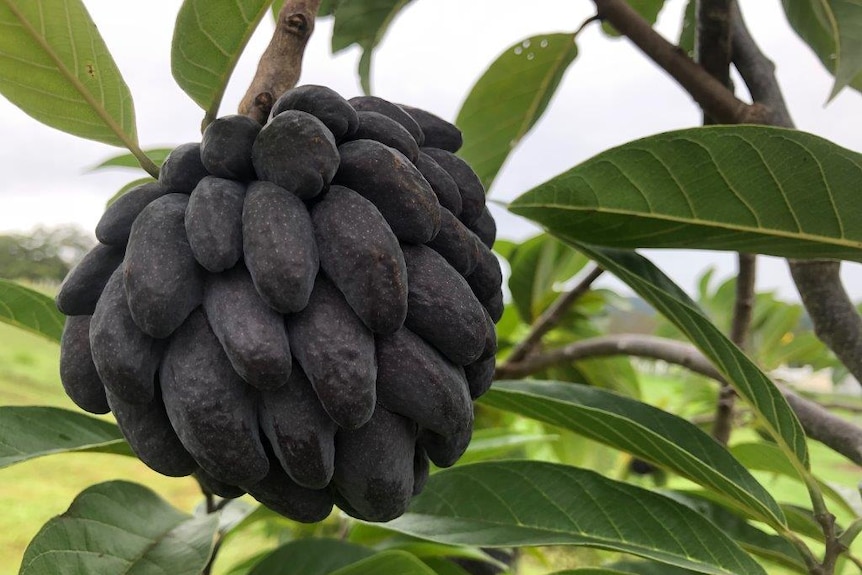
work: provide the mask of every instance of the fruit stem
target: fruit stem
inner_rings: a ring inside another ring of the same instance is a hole
[[[280,95],[297,84],[301,71],[305,48],[314,29],[315,19],[322,0],[287,0],[279,13],[273,37],[261,58],[254,78],[239,106],[239,113],[251,117],[261,123],[265,123],[272,106]]]

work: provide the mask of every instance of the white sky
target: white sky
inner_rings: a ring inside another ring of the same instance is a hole
[[[608,39],[592,24],[578,39],[580,51],[543,119],[512,155],[490,191],[490,199],[506,201],[607,148],[649,134],[697,125],[701,115],[688,96],[626,41]],[[511,0],[423,0],[412,3],[397,19],[374,56],[373,87],[377,96],[422,107],[452,121],[473,83],[496,56],[518,40],[537,34],[575,30],[593,11],[589,0],[533,0],[529,5]],[[123,184],[141,175],[124,169],[89,174],[86,169],[121,150],[82,140],[42,126],[0,97],[0,165],[4,171],[0,187],[0,230],[26,230],[40,224],[77,223],[92,230],[106,202]],[[201,112],[173,82],[169,62],[172,27],[179,0],[150,0],[144,3],[109,0],[85,0],[133,93],[142,147],[149,148],[199,140]],[[787,25],[779,0],[740,0],[750,27],[766,53],[774,59],[790,110],[799,128],[830,139],[850,149],[862,151],[862,96],[847,89],[824,108],[833,80]],[[333,57],[330,52],[331,20],[319,20],[307,51],[301,83],[326,84],[348,97],[361,93],[355,73],[359,50],[352,49]],[[709,252],[649,250],[647,254],[688,290],[708,265],[718,266],[720,278],[734,273],[734,255]],[[272,30],[268,19],[249,45],[225,97],[222,114],[234,112]],[[797,298],[783,260],[762,257],[758,288],[777,289],[784,298]],[[524,239],[537,231],[529,223],[494,206],[501,238]],[[672,42],[677,38],[684,0],[668,0],[658,28]],[[862,299],[862,265],[844,264],[845,281],[854,299]]]

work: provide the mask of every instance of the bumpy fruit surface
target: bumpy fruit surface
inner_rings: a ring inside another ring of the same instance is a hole
[[[497,344],[494,324],[502,315],[501,269],[491,249],[497,233],[479,179],[456,153],[463,142],[458,128],[432,114],[371,96],[346,100],[327,87],[309,85],[292,89],[278,99],[265,127],[243,116],[227,116],[210,124],[201,142],[179,145],[166,159],[158,181],[135,187],[108,208],[95,230],[100,242],[68,276],[56,300],[60,310],[69,316],[61,345],[61,381],[76,405],[94,414],[112,411],[132,450],[152,469],[169,476],[194,475],[205,489],[226,499],[248,494],[275,511],[300,522],[324,520],[335,504],[348,514],[367,521],[385,521],[400,516],[425,485],[431,462],[442,467],[453,465],[470,443],[474,400],[487,391],[493,380]]]

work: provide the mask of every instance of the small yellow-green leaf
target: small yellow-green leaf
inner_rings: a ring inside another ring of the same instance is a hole
[[[560,83],[565,72],[578,53],[574,33],[540,34],[523,40],[506,49],[492,64],[472,88],[458,115],[456,123],[463,133],[464,145],[459,153],[473,168],[486,188],[490,186],[510,153],[541,117]]]
[[[81,0],[0,0],[0,93],[30,116],[49,126],[77,136],[131,149],[137,147],[134,109],[131,94],[97,28]]]

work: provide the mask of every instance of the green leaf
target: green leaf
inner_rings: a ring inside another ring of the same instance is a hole
[[[644,19],[651,24],[655,24],[657,20],[659,13],[665,4],[665,0],[626,0],[629,5]],[[619,32],[610,24],[606,22],[602,22],[602,30],[607,34],[615,37],[620,36]]]
[[[66,512],[45,524],[29,545],[24,555],[19,575],[53,575],[69,573],[85,573],[89,575],[123,575],[133,573],[169,573],[173,575],[199,575],[209,560],[213,547],[218,524],[218,514],[195,517],[180,512],[148,489],[140,485],[123,481],[113,481],[92,486],[79,494]]]
[[[333,572],[332,575],[378,575],[382,574],[401,575],[435,575],[434,571],[417,558],[405,552],[399,551],[385,551]]]
[[[555,572],[549,575],[626,575],[626,572],[611,569],[601,568],[581,568],[577,569]],[[663,568],[666,566],[660,566]]]
[[[510,211],[538,222],[555,235],[592,244],[621,248],[664,247],[743,251],[798,258],[826,258],[862,261],[862,210],[858,210],[858,189],[862,168],[862,155],[810,134],[778,128],[754,126],[713,126],[670,132],[628,143],[602,153],[522,195],[510,205]]]
[[[856,518],[840,535],[839,541],[847,548],[850,548],[854,541],[862,531],[862,518]]]
[[[339,0],[335,7],[335,19],[332,38],[332,52],[336,53],[354,44],[358,45],[363,50],[358,69],[363,90],[367,93],[371,93],[370,78],[371,59],[374,50],[385,34],[389,26],[400,11],[404,9],[411,0]]]
[[[35,406],[1,406],[0,411],[0,468],[47,455],[71,452],[97,452],[132,455],[118,428],[115,424],[78,413],[58,408]]]
[[[283,545],[272,552],[251,571],[249,575],[325,575],[374,555],[374,551],[366,547],[334,539],[322,539],[310,538],[296,540]]]
[[[696,29],[695,10],[697,0],[688,0],[681,25],[681,29],[679,35],[678,44],[679,48],[685,51],[690,57],[694,57],[695,45],[695,35]]]
[[[635,486],[611,480],[591,471],[538,461],[507,461],[458,466],[432,474],[423,493],[414,500],[407,514],[389,523],[385,527],[438,542],[489,547],[557,545],[577,545],[628,553],[703,573],[765,575],[763,569],[716,527],[692,509],[670,499]]]
[[[835,76],[835,82],[829,100],[833,98],[847,85],[862,91],[862,3],[858,0],[783,0],[784,10],[791,25],[796,32],[813,50],[827,70]]]
[[[809,458],[805,435],[801,425],[781,393],[770,379],[737,347],[717,328],[710,322],[696,304],[674,283],[648,260],[636,253],[609,249],[573,242],[579,249],[629,286],[684,333],[695,346],[709,359],[743,399],[751,405],[758,417],[759,421],[787,453],[794,458],[794,465],[806,471],[809,467]]]
[[[647,404],[600,389],[577,384],[548,381],[497,381],[492,388],[481,400],[483,404],[516,413],[573,431],[594,440],[627,452],[652,463],[669,468],[697,483],[724,495],[757,517],[772,525],[782,525],[786,523],[779,506],[764,487],[714,439],[686,420]]]
[[[554,288],[559,283],[569,280],[587,264],[589,260],[576,250],[547,234],[541,234],[522,243],[509,256],[511,271],[508,282],[513,301],[525,323],[531,324],[544,310],[549,297],[558,293]]]
[[[463,464],[492,459],[498,459],[517,452],[526,446],[538,443],[544,443],[558,439],[557,435],[517,433],[507,428],[498,428],[494,429],[475,429],[470,444],[463,456],[459,459],[458,464]]]
[[[57,309],[53,300],[46,295],[9,280],[0,279],[0,322],[6,323],[41,336],[58,343],[61,339],[65,318]]]
[[[130,92],[94,23],[81,0],[0,0],[0,26],[4,30],[0,36],[0,93],[33,118],[49,126],[77,136],[131,149],[137,148],[134,108]]]
[[[89,169],[88,171],[92,172],[108,168],[120,167],[121,168],[131,168],[140,170],[141,167],[136,157],[132,154],[123,154],[112,157]],[[167,156],[172,150],[172,148],[157,148],[143,151],[153,162],[156,166],[161,166]]]
[[[112,204],[118,199],[134,188],[147,183],[155,182],[156,180],[150,177],[140,178],[126,184],[119,190],[108,200],[106,204],[106,208]]]
[[[804,480],[787,455],[779,447],[771,443],[758,442],[737,444],[729,449],[737,460],[749,470],[773,473],[784,476],[804,484]],[[816,483],[823,494],[852,515],[856,515],[857,511],[843,496],[827,483],[815,478]]]
[[[472,575],[472,574],[460,566],[448,560],[439,558],[427,558],[422,560],[438,575]]]
[[[559,85],[566,70],[578,54],[574,32],[532,36],[507,48],[492,64],[472,88],[457,117],[456,124],[463,133],[464,144],[459,153],[472,167],[487,189],[492,183],[510,153],[541,117]]]
[[[172,43],[171,58],[172,73],[179,86],[206,112],[205,122],[216,117],[229,79],[245,47],[270,5],[271,0],[184,0],[177,16]]]
[[[644,561],[624,560],[626,561],[618,561],[610,564],[607,568],[618,569],[626,574],[641,575],[690,575],[694,572],[686,569],[676,568],[671,568],[654,562]]]
[[[782,537],[767,533],[753,526],[749,522],[719,505],[707,500],[689,495],[675,494],[671,496],[683,503],[687,504],[706,517],[726,534],[732,538],[744,549],[750,553],[766,559],[803,574],[807,574],[808,570],[797,549],[787,540]]]

